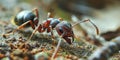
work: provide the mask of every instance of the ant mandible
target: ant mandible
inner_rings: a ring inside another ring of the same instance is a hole
[[[39,16],[38,9],[34,8],[36,9],[34,9],[31,11],[23,11],[16,15],[14,19],[11,21],[13,22],[17,25],[20,26],[11,33],[13,33],[17,30],[22,28],[26,26],[31,26],[34,30],[29,39],[27,40],[30,40],[34,33],[37,31],[40,33],[45,32],[47,29],[47,33],[51,32],[52,38],[53,36],[53,32],[52,31],[54,28],[57,32],[59,36],[60,35],[62,39],[63,37],[64,41],[65,39],[68,44],[72,44],[72,43],[74,40],[74,33],[72,27],[80,23],[89,21],[89,22],[93,24],[93,25],[96,29],[97,34],[99,34],[99,30],[98,30],[97,26],[88,19],[89,20],[84,20],[77,23],[73,25],[72,26],[69,22],[65,21],[64,21],[60,18],[56,19],[55,17],[54,19],[51,13],[48,13],[48,19],[44,22],[42,24],[38,24],[39,22]]]

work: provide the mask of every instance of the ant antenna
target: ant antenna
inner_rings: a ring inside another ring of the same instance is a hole
[[[96,30],[96,34],[99,35],[99,30],[97,26],[89,19],[85,20],[75,23],[77,24],[72,25],[72,27],[73,27],[78,24],[81,23],[89,21],[95,28]]]

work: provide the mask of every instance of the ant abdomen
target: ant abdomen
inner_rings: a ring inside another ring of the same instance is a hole
[[[19,26],[28,21],[31,20],[33,21],[35,19],[36,15],[31,11],[23,11],[21,12],[15,16],[14,21],[15,24]]]

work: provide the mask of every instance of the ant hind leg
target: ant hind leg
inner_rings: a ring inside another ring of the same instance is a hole
[[[26,22],[19,26],[14,30],[10,33],[6,34],[2,34],[6,36],[8,35],[13,34],[15,33],[13,32],[17,32],[16,31],[21,29],[25,27],[29,22],[30,24],[30,20]]]
[[[31,21],[33,20],[30,20],[30,24],[33,30],[34,28],[35,30],[35,26],[33,22]]]

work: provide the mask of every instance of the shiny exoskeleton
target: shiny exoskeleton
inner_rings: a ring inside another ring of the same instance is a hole
[[[20,12],[20,13],[16,15],[14,20],[15,24],[19,26],[26,22],[30,20],[33,21],[34,21],[34,20],[36,16],[33,12],[32,14],[32,11],[24,11]]]
[[[29,10],[22,11],[16,15],[14,19],[13,18],[13,22],[14,24],[22,27],[24,26],[29,27],[27,26],[31,26],[34,30],[36,25],[37,27],[38,21],[38,13],[37,9],[32,10],[34,11],[27,11]],[[34,12],[35,10],[36,14]]]

